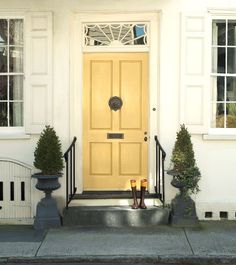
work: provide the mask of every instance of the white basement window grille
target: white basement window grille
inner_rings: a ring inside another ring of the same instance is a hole
[[[19,127],[23,126],[23,60],[23,19],[0,19],[0,127]]]
[[[148,46],[148,38],[147,34],[148,28],[148,24],[143,22],[137,23],[131,23],[125,22],[127,23],[113,23],[91,24],[93,23],[83,25],[84,35],[84,46],[108,46],[119,47],[126,46],[135,45]]]
[[[211,125],[212,128],[236,128],[236,20],[228,19],[215,19],[212,23],[212,59],[211,86],[212,90],[211,103],[212,106]]]

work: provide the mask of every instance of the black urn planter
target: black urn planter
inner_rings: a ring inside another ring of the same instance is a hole
[[[32,178],[36,178],[37,179],[37,183],[35,187],[39,190],[44,191],[45,195],[37,205],[35,221],[34,222],[34,229],[39,230],[44,230],[46,229],[60,227],[61,225],[61,218],[58,211],[57,206],[56,200],[51,196],[52,192],[53,191],[59,189],[61,185],[60,184],[58,180],[58,178],[62,176],[61,174],[55,175],[43,175],[42,173],[39,173],[32,175]]]
[[[196,212],[196,208],[195,203],[189,195],[188,193],[188,189],[184,183],[175,178],[176,174],[172,171],[167,171],[168,174],[173,176],[173,180],[171,181],[171,185],[176,188],[178,188],[180,192],[175,197],[171,202],[171,208],[170,221],[173,226],[183,227],[188,226],[197,226],[199,225],[198,218]]]

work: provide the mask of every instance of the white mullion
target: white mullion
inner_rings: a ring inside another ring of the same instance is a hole
[[[227,82],[226,77],[225,75],[224,80],[224,128],[227,128],[226,125],[227,114],[226,113],[226,101],[227,103],[226,94],[226,80]]]
[[[226,56],[225,61],[226,65],[225,66],[225,74],[229,73],[228,72],[228,57],[227,59],[228,52],[228,48],[227,50],[228,46],[228,21],[226,18],[226,32],[225,39],[226,37],[225,44],[225,58]]]
[[[10,74],[10,51],[9,42],[10,34],[9,36],[10,32],[10,21],[11,20],[7,19],[7,127],[10,127],[10,105],[9,101],[10,95],[9,96],[10,91],[9,86],[10,82],[9,78],[10,80],[9,72]]]
[[[230,74],[232,73],[228,74],[216,73],[212,73],[209,75],[216,77],[214,76],[218,76],[225,77],[223,76],[232,77],[236,77],[236,74]]]
[[[227,107],[227,79],[226,74],[228,74],[228,48],[227,50],[228,44],[228,19],[225,20],[226,25],[225,44],[225,74],[224,81],[225,97],[225,124],[224,128],[227,128],[227,111],[226,113]]]
[[[110,30],[113,41],[115,40],[114,37],[113,32],[111,26],[111,24],[109,24],[109,30]]]
[[[117,40],[120,41],[120,36],[122,31],[123,23],[122,25],[121,23],[120,28]]]
[[[0,73],[0,77],[1,76],[7,75],[12,76],[16,75],[20,76],[24,76],[24,73]]]
[[[132,27],[129,29],[128,30],[125,35],[124,35],[120,41],[121,43],[123,40],[123,38],[124,40],[126,36],[130,33],[133,28]]]

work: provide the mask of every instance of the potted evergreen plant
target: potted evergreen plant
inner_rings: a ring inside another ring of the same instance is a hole
[[[199,192],[199,187],[198,183],[200,179],[201,175],[199,169],[196,164],[191,137],[185,125],[181,125],[180,130],[177,134],[177,138],[172,152],[171,163],[171,169],[167,173],[173,176],[173,180],[171,182],[172,185],[180,190],[180,193],[175,196],[171,203],[171,221],[173,225],[181,226],[190,225],[198,225],[198,219],[196,214],[196,210],[195,203],[190,196],[191,194]]]
[[[58,212],[56,201],[52,198],[51,194],[53,190],[60,188],[60,184],[58,178],[62,176],[61,172],[63,168],[63,156],[61,148],[61,144],[59,139],[54,129],[47,125],[41,134],[36,147],[34,154],[34,166],[38,169],[42,171],[31,176],[37,180],[36,188],[45,192],[45,197],[37,204],[36,216],[34,224],[34,229],[46,229],[54,227],[57,227],[61,225],[61,220],[60,216]]]

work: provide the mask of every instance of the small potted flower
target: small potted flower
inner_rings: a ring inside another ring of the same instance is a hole
[[[60,184],[58,178],[62,176],[61,172],[63,168],[63,156],[61,148],[61,144],[59,139],[54,129],[47,125],[41,134],[36,147],[34,154],[34,166],[41,171],[31,176],[37,179],[36,189],[40,190],[45,192],[45,197],[38,203],[36,212],[36,216],[34,224],[34,229],[46,229],[54,227],[57,227],[61,225],[61,220],[60,216],[58,212],[56,201],[52,198],[51,193],[55,190],[60,188]]]

